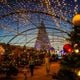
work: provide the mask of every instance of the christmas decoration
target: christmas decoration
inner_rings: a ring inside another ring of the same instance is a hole
[[[71,54],[65,55],[61,61],[60,65],[61,63],[61,67],[58,73],[57,74],[57,79],[60,80],[80,80],[78,76],[80,75],[78,71],[76,74],[76,70],[80,68],[80,54],[75,54],[74,52]]]
[[[73,50],[71,45],[69,44],[65,44],[63,47],[64,51],[67,53],[71,53]]]
[[[69,39],[71,43],[72,44],[65,44],[63,47],[64,51],[68,53],[70,52],[73,54],[68,54],[64,56],[63,57],[61,61],[61,68],[58,73],[57,75],[58,79],[59,80],[80,80],[80,76],[79,78],[80,74],[80,70],[79,72],[80,68],[80,14],[77,14],[73,17],[72,22],[74,26],[73,29],[70,34],[70,39]],[[78,71],[76,74],[77,69]]]
[[[75,26],[79,26],[80,24],[80,14],[78,14],[74,16],[72,20],[72,22]]]
[[[70,39],[69,40],[71,41],[71,45],[72,45],[74,49],[79,49],[79,53],[80,51],[80,14],[77,14],[73,17],[72,22],[74,26],[73,29],[70,34]]]

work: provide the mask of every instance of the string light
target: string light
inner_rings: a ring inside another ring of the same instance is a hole
[[[3,15],[10,13],[17,12],[15,11],[22,9],[22,10],[26,10],[35,11],[32,13],[33,12],[23,13],[17,13],[19,14],[15,13],[14,15],[8,15],[2,19],[3,21],[4,24],[5,20],[6,20],[7,24],[8,22],[8,26],[13,26],[7,31],[11,30],[13,32],[15,27],[17,23],[21,25],[17,25],[18,27],[26,25],[30,23],[31,26],[32,22],[31,24],[29,20],[28,22],[28,19],[32,21],[33,23],[37,24],[36,21],[38,20],[34,21],[35,19],[32,17],[36,15],[37,16],[41,16],[39,17],[42,18],[44,17],[41,15],[45,15],[44,14],[40,14],[40,12],[47,13],[51,15],[55,15],[53,16],[49,16],[45,17],[44,19],[48,18],[47,19],[48,21],[52,21],[54,23],[54,27],[57,26],[57,28],[62,29],[61,27],[63,27],[63,30],[65,26],[67,30],[68,25],[67,27],[67,23],[64,22],[70,21],[71,21],[71,20],[75,13],[76,14],[79,10],[80,9],[79,6],[80,8],[78,1],[79,0],[70,0],[69,2],[66,0],[18,0],[20,1],[16,0],[11,2],[8,2],[8,0],[0,0],[0,1],[3,5],[0,5],[0,17]],[[54,16],[58,16],[60,19],[58,19],[55,17]],[[36,13],[34,12],[38,12],[38,15]],[[12,24],[10,23],[16,23],[14,24],[10,25]],[[6,2],[6,4],[3,4],[4,3]],[[3,28],[5,27],[0,26]],[[25,28],[27,29],[26,26]],[[7,19],[5,18],[9,18]],[[39,19],[41,20],[43,19]],[[19,19],[19,23],[18,21]],[[18,17],[15,17],[16,16]],[[21,29],[22,31],[22,28]]]

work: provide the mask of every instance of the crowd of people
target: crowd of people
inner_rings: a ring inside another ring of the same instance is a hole
[[[12,49],[7,48],[9,49],[5,50],[3,54],[0,54],[0,72],[1,74],[6,72],[6,74],[9,74],[10,72],[10,75],[17,75],[18,71],[20,67],[25,67],[27,65],[31,74],[32,77],[34,73],[34,70],[35,66],[42,66],[40,65],[45,64],[45,69],[47,74],[49,74],[50,68],[50,62],[55,60],[56,58],[57,60],[57,55],[53,54],[55,55],[50,55],[50,51],[44,50],[37,50],[33,48],[27,49],[23,49],[20,54],[19,52],[16,56],[15,52],[14,54],[13,51],[10,50]]]

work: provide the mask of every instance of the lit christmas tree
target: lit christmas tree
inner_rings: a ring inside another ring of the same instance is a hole
[[[69,40],[71,41],[71,45],[73,46],[73,52],[71,54],[65,55],[61,61],[61,68],[58,73],[57,75],[58,79],[59,80],[80,80],[80,76],[79,78],[80,74],[79,76],[78,73],[80,70],[80,14],[78,14],[73,17],[72,22],[74,26],[72,31],[70,35],[71,35]],[[66,48],[70,48],[67,46],[65,47],[64,45],[65,50],[69,50]]]
[[[72,44],[74,47],[74,49],[79,49],[78,53],[79,51],[80,53],[80,14],[76,14],[73,18],[72,20],[73,26],[74,24],[73,31],[72,30],[71,35],[70,40]]]

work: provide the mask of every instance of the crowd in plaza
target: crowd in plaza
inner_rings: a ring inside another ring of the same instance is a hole
[[[39,50],[32,48],[26,49],[25,47],[21,48],[15,47],[14,48],[9,45],[5,48],[3,44],[3,46],[1,45],[0,47],[4,48],[3,49],[1,53],[0,54],[0,74],[13,75],[17,75],[19,71],[19,68],[24,68],[26,65],[28,67],[31,73],[31,76],[33,76],[33,74],[35,66],[42,66],[40,65],[45,64],[46,68],[45,66],[46,70],[46,73],[48,73],[50,68],[49,63],[50,62],[57,60],[57,56],[55,54],[51,56],[50,53],[50,51],[43,50]]]
[[[51,50],[53,51],[47,50],[38,50],[34,48],[26,48],[25,46],[23,47],[7,45],[3,46],[5,45],[0,45],[0,76],[0,80],[1,78],[2,76],[3,78],[2,74],[6,75],[5,77],[9,79],[6,80],[9,80],[12,75],[15,76],[17,76],[20,71],[20,68],[24,69],[26,66],[26,70],[27,68],[31,76],[34,76],[34,70],[36,70],[35,68],[36,66],[40,66],[44,64],[45,68],[45,71],[48,76],[50,72],[50,64],[55,61],[59,61],[58,60],[60,61],[58,57],[58,56],[55,51]],[[60,78],[59,80],[61,79],[62,80],[62,78],[60,74],[64,74],[66,70],[69,69],[68,68],[72,70],[73,69],[80,66],[79,64],[80,62],[78,61],[80,61],[79,57],[80,55],[76,54],[73,53],[73,55],[69,54],[68,54],[64,56],[63,56],[61,60],[62,60],[60,64],[64,65],[63,66],[63,67],[61,66],[62,67],[58,74],[58,78]],[[67,75],[65,75],[69,73],[70,73],[70,76],[69,76],[68,74],[69,79],[71,75],[72,76],[76,77],[75,76],[75,74],[73,75],[73,73],[68,71],[64,76],[64,79]],[[64,68],[65,68],[64,66],[66,65],[67,66],[65,70]],[[75,59],[74,61],[75,58],[72,57],[75,57],[76,55],[76,61]],[[69,64],[71,63],[71,65],[67,65]],[[75,65],[76,64],[78,63],[78,65]],[[75,61],[75,64],[74,63]],[[25,73],[24,74],[25,76]],[[53,76],[54,78],[54,75]]]

